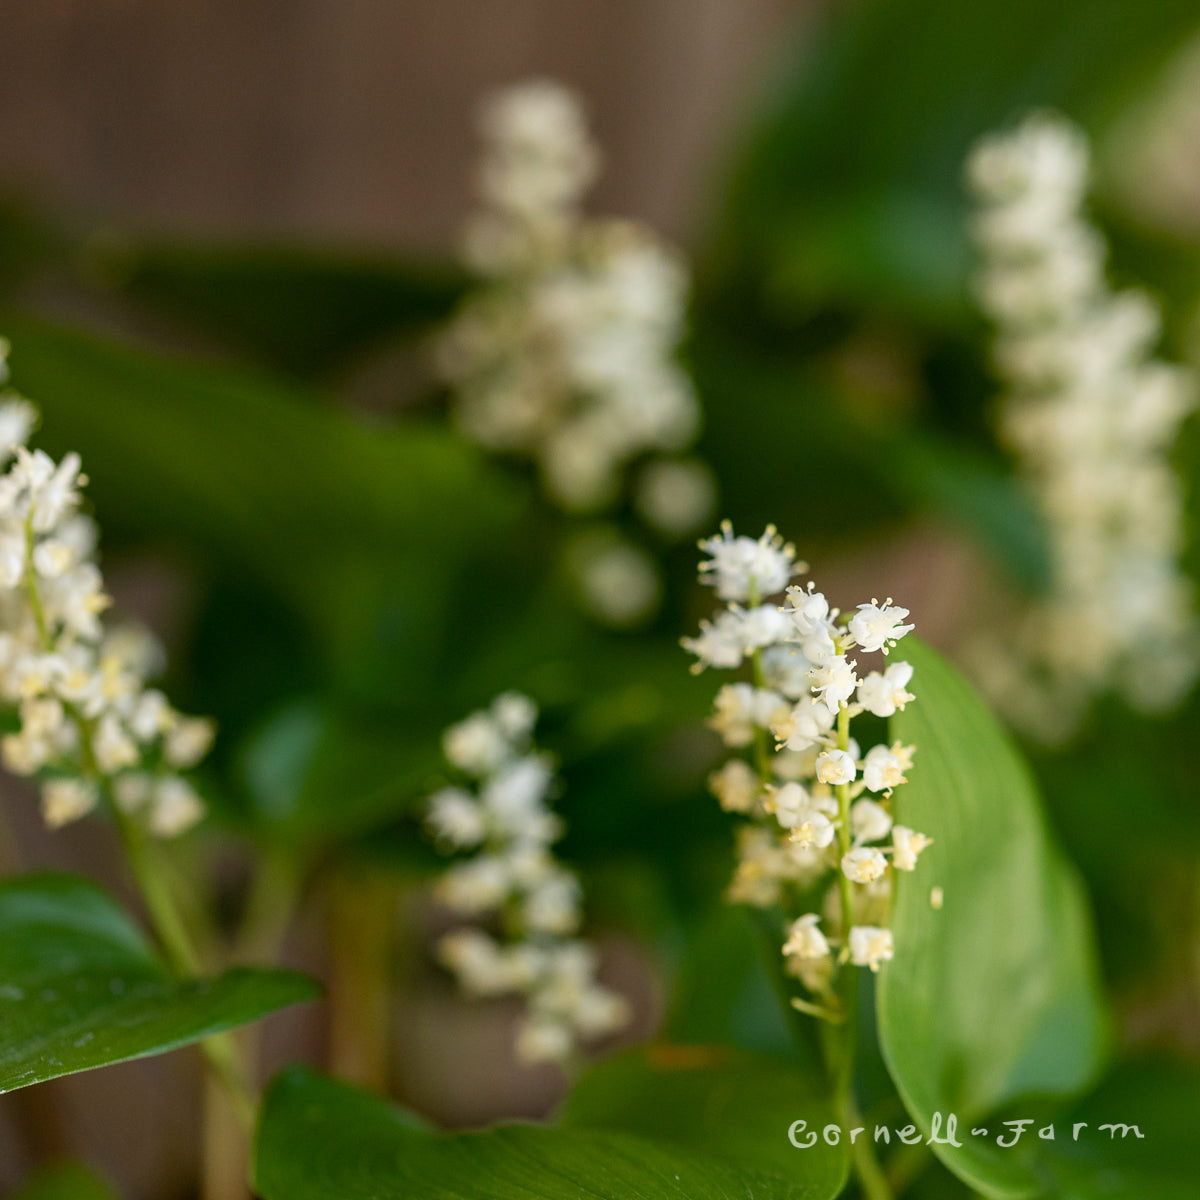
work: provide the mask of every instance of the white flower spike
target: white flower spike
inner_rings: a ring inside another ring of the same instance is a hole
[[[103,803],[119,805],[118,814],[134,813],[153,834],[168,838],[183,832],[204,817],[204,807],[196,791],[177,772],[195,766],[209,750],[214,734],[212,722],[175,713],[161,692],[146,687],[146,677],[161,665],[162,655],[145,632],[106,628],[102,618],[110,602],[94,557],[97,531],[82,510],[85,479],[78,454],[67,454],[58,465],[41,450],[30,451],[24,443],[36,423],[36,410],[7,389],[0,396],[0,512],[0,699],[15,708],[18,728],[0,739],[0,754],[7,769],[27,777],[53,770],[42,782],[42,807],[46,823],[54,828],[82,818]],[[7,342],[0,344],[0,381],[7,379]],[[138,803],[127,808],[121,798],[137,791]]]
[[[697,660],[692,670],[746,668],[750,677],[719,688],[711,724],[735,756],[710,777],[710,786],[725,811],[739,815],[736,866],[727,896],[732,902],[783,909],[788,920],[783,952],[786,970],[813,998],[792,997],[795,1008],[835,1022],[845,1019],[835,985],[844,964],[876,970],[892,956],[891,932],[883,925],[894,871],[912,871],[929,838],[895,821],[893,794],[906,782],[916,748],[899,743],[870,745],[864,755],[851,731],[853,719],[864,711],[887,719],[913,701],[911,663],[893,662],[860,678],[848,650],[886,654],[913,629],[908,610],[890,601],[862,603],[844,617],[813,584],[787,586],[789,578],[803,569],[772,526],[758,539],[738,536],[726,522],[718,535],[700,543],[710,557],[700,567],[700,578],[728,605],[683,645]],[[796,913],[788,907],[817,887],[824,890],[824,911],[837,928],[823,932],[817,913]],[[764,601],[781,590],[786,592],[778,610]]]
[[[438,957],[472,996],[524,995],[529,1007],[516,1036],[516,1050],[521,1061],[566,1063],[576,1056],[580,1041],[614,1033],[629,1021],[628,1002],[595,981],[595,953],[575,937],[582,920],[582,891],[577,877],[559,864],[549,848],[563,833],[563,821],[546,806],[554,784],[552,762],[531,745],[538,709],[528,697],[510,691],[447,731],[443,744],[448,763],[468,778],[473,788],[449,785],[429,796],[426,825],[446,850],[476,850],[474,856],[451,865],[435,885],[435,895],[447,907],[463,917],[485,919],[505,910],[506,941],[502,944],[474,925],[463,925],[441,938]],[[737,792],[745,782],[730,778],[724,786],[733,803],[743,803]]]

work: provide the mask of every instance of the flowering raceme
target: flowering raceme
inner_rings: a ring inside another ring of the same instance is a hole
[[[0,697],[15,709],[19,727],[0,741],[0,755],[10,772],[40,778],[43,813],[48,826],[57,827],[85,816],[105,798],[161,836],[178,835],[204,815],[200,797],[179,772],[195,765],[208,751],[214,732],[210,721],[176,713],[162,693],[144,684],[161,655],[152,639],[138,630],[105,628],[100,616],[110,604],[95,557],[95,523],[79,511],[85,482],[78,454],[69,454],[59,463],[25,445],[38,419],[34,406],[8,389],[0,395],[0,485]],[[0,369],[7,380],[6,345],[0,351]]]
[[[969,181],[978,206],[974,233],[983,258],[976,291],[996,328],[994,360],[1007,389],[1001,411],[1001,433],[1017,457],[1020,472],[1047,525],[1051,563],[1050,588],[1015,625],[975,645],[969,654],[980,683],[1013,722],[1048,741],[1066,736],[1077,726],[1093,696],[1113,688],[1140,710],[1170,709],[1192,687],[1200,665],[1193,589],[1177,563],[1184,539],[1182,486],[1167,460],[1181,424],[1195,406],[1196,381],[1192,371],[1150,357],[1162,327],[1153,302],[1138,290],[1113,291],[1106,282],[1104,238],[1081,214],[1090,161],[1085,135],[1061,118],[1038,114],[1012,132],[986,138],[970,157]]]
[[[914,746],[877,744],[865,752],[851,733],[852,720],[863,712],[886,718],[911,701],[912,666],[896,661],[865,673],[850,652],[887,654],[911,629],[907,609],[874,600],[843,616],[812,586],[787,585],[806,568],[770,526],[759,540],[736,536],[727,522],[719,535],[699,543],[710,557],[700,565],[700,581],[712,586],[728,606],[682,645],[697,657],[692,669],[749,667],[751,680],[724,685],[717,694],[712,724],[729,748],[749,752],[729,759],[709,782],[723,809],[747,818],[737,833],[737,865],[728,895],[732,901],[762,907],[781,906],[790,916],[783,950],[787,970],[813,992],[816,1001],[795,1000],[797,1007],[825,1017],[840,1017],[833,981],[844,962],[876,970],[893,955],[892,933],[886,927],[892,870],[912,871],[929,838],[894,821],[890,799],[912,765]],[[816,899],[822,911],[799,911]],[[768,599],[786,590],[783,606]]]
[[[443,873],[434,890],[439,902],[459,915],[493,925],[466,924],[441,938],[438,955],[466,992],[474,996],[525,995],[529,1007],[517,1033],[517,1052],[522,1061],[569,1063],[577,1054],[578,1042],[615,1032],[629,1020],[625,999],[596,983],[596,952],[576,935],[581,922],[581,893],[578,878],[555,859],[549,848],[563,833],[563,822],[546,805],[555,780],[552,761],[530,745],[538,710],[531,700],[516,693],[506,693],[446,732],[443,744],[446,760],[470,785],[445,787],[429,797],[426,824],[444,849],[472,853]]]
[[[481,115],[486,150],[479,181],[485,208],[468,226],[466,260],[486,281],[455,316],[439,345],[440,371],[454,390],[454,419],[467,437],[495,451],[525,456],[537,463],[545,491],[558,506],[575,513],[597,513],[621,502],[627,469],[638,468],[630,494],[638,514],[663,536],[676,537],[691,533],[706,519],[714,501],[714,481],[706,464],[686,454],[699,429],[700,411],[690,380],[674,358],[684,330],[687,278],[682,258],[643,227],[628,221],[583,219],[580,201],[598,172],[599,158],[576,97],[555,82],[539,81],[511,87],[488,100]],[[642,556],[640,575],[658,574],[646,552],[626,541],[625,559],[593,568],[609,580],[615,571],[629,573],[629,552]],[[629,623],[629,618],[600,597],[595,614],[610,624]],[[642,584],[643,612],[657,602],[656,587]],[[586,597],[593,593],[587,572],[576,571]]]

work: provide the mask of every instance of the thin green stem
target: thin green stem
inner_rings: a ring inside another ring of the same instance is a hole
[[[279,958],[284,941],[295,914],[302,880],[305,872],[304,865],[291,854],[270,847],[262,853],[256,868],[238,932],[234,941],[235,960],[249,962],[274,962]]]
[[[94,748],[93,723],[72,704],[63,707],[79,730],[82,771],[85,777],[94,780],[113,820],[135,882],[144,901],[157,938],[174,973],[184,979],[201,974],[200,958],[164,880],[154,863],[142,830],[114,799],[109,777],[100,769]],[[200,1048],[210,1068],[226,1091],[237,1117],[247,1131],[252,1130],[257,1103],[240,1067],[236,1047],[229,1034],[217,1034],[203,1041]],[[25,522],[25,588],[43,652],[50,653],[55,645],[39,592],[34,558],[35,536],[31,516]]]
[[[146,906],[153,926],[173,971],[181,977],[194,977],[202,972],[199,958],[177,909],[152,859],[151,851],[143,832],[133,819],[113,800],[108,807],[135,880]]]
[[[893,1200],[894,1194],[884,1171],[875,1153],[873,1138],[859,1137],[854,1140],[851,1151],[854,1168],[867,1200]],[[862,1119],[852,1095],[848,1093],[840,1100],[838,1116],[843,1129],[847,1131],[859,1128]]]
[[[43,651],[48,652],[53,648],[47,621],[37,585],[37,578],[34,562],[35,534],[31,513],[25,520],[25,575],[26,589],[31,611],[33,615]]]
[[[766,785],[772,783],[771,756],[767,730],[755,724],[754,731],[754,746],[755,768],[762,783]],[[762,660],[762,648],[755,648],[750,655],[753,682],[756,689],[765,689],[767,685]],[[757,607],[760,602],[760,596],[752,581],[748,590],[748,602],[751,607]]]

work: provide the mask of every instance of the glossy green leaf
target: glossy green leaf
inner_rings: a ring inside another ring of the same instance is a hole
[[[95,264],[104,279],[121,294],[192,323],[270,365],[304,378],[323,376],[386,339],[420,331],[447,317],[466,289],[466,280],[455,271],[373,257],[286,246],[160,244],[134,245],[115,243],[100,248]]]
[[[474,451],[447,431],[414,422],[398,427],[374,427],[364,419],[315,404],[311,394],[244,373],[173,361],[23,318],[5,317],[14,385],[37,402],[45,418],[37,442],[57,454],[70,448],[80,453],[92,482],[89,490],[102,520],[133,536],[169,536],[235,563],[300,604],[312,617],[346,638],[347,608],[384,605],[397,637],[442,604],[444,577],[519,516],[518,493]]]
[[[796,1200],[809,1195],[799,1175],[791,1177],[765,1168],[732,1166],[718,1159],[624,1133],[514,1125],[455,1135],[438,1135],[416,1126],[412,1116],[382,1101],[297,1067],[276,1078],[265,1099],[257,1136],[255,1183],[264,1200],[413,1200],[580,1200],[747,1200]]]
[[[85,1167],[72,1163],[62,1163],[45,1168],[29,1178],[9,1200],[114,1200],[115,1193],[100,1179]]]
[[[618,1130],[658,1139],[738,1163],[799,1174],[800,1197],[837,1197],[845,1182],[849,1163],[845,1141],[830,1147],[819,1135],[827,1125],[836,1123],[823,1072],[803,1073],[791,1065],[764,1057],[744,1055],[719,1046],[662,1045],[621,1055],[592,1069],[577,1083],[560,1114],[560,1121],[570,1127]],[[797,1149],[788,1138],[788,1130],[796,1120],[806,1123],[796,1134],[802,1141],[812,1130],[819,1138],[811,1149]]]
[[[236,969],[214,979],[180,980],[172,976],[122,909],[107,894],[86,881],[69,876],[37,875],[0,883],[0,1092],[120,1061],[162,1053],[259,1018],[284,1006],[314,998],[320,990],[313,981],[294,972]]]
[[[892,720],[892,736],[917,747],[908,783],[896,793],[897,820],[935,838],[916,871],[896,879],[894,917],[895,959],[881,972],[878,993],[879,1033],[883,1054],[906,1105],[927,1132],[934,1114],[956,1114],[963,1126],[1023,1096],[1069,1094],[1083,1089],[1098,1069],[1106,1040],[1089,918],[1076,877],[1051,841],[1029,771],[993,717],[955,670],[928,648],[908,638],[902,650],[915,669],[912,689],[918,698]],[[960,1136],[964,1148],[934,1147],[951,1169],[987,1195],[1012,1197],[1037,1195],[1039,1182],[1018,1158],[980,1139]],[[942,888],[945,907],[937,911],[930,905],[930,888]]]

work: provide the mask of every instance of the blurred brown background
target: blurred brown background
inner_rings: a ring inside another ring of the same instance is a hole
[[[6,61],[0,76],[0,185],[21,187],[53,203],[137,226],[216,234],[255,232],[393,246],[445,245],[464,215],[474,138],[472,110],[480,95],[498,85],[543,73],[578,87],[588,103],[608,164],[594,200],[598,209],[641,216],[678,236],[704,211],[705,181],[774,44],[791,28],[804,0],[323,0],[8,0],[0,5]]]
[[[813,5],[799,0],[96,0],[0,0],[4,68],[0,73],[0,192],[18,191],[42,206],[125,229],[218,237],[260,236],[435,253],[447,251],[470,204],[470,178],[476,150],[473,110],[480,97],[496,86],[542,74],[561,79],[583,94],[607,160],[593,208],[642,218],[684,240],[708,213],[709,181],[722,167],[725,148],[765,76],[774,49]],[[8,1193],[41,1160],[73,1152],[109,1174],[132,1200],[194,1195],[199,1150],[194,1137],[199,1085],[196,1056],[186,1052],[67,1079],[0,1099],[0,1192]],[[461,1121],[542,1109],[557,1088],[552,1074],[496,1069],[509,1034],[492,1020],[468,1035],[460,1049],[480,1070],[445,1071],[446,1020],[425,1003],[404,1014],[411,1039],[394,1071],[409,1099]],[[0,793],[23,865],[74,870],[97,877],[131,901],[103,828],[88,823],[49,837],[41,829],[28,791],[5,779]],[[322,1056],[322,1010],[310,1006],[271,1022],[266,1061]],[[145,578],[110,580],[121,601],[170,637],[182,596],[161,596],[152,565]],[[616,945],[608,956],[635,995],[642,991],[643,1033],[656,1003],[635,949]],[[288,960],[322,974],[322,931],[309,918],[292,937]]]

